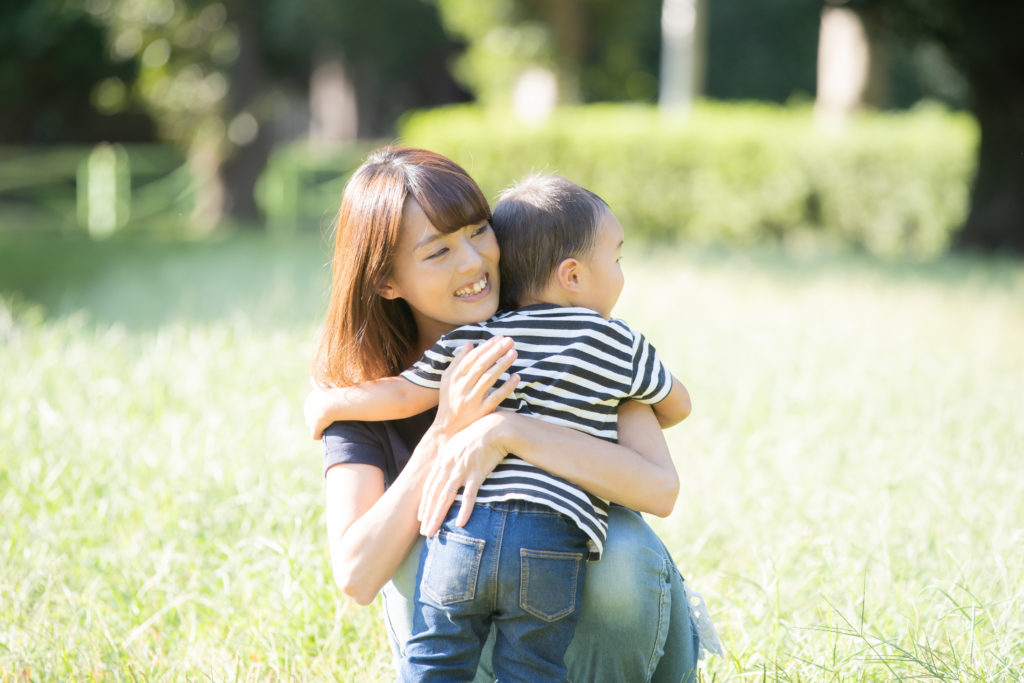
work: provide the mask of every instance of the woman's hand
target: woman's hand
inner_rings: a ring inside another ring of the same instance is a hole
[[[497,427],[500,423],[500,416],[493,413],[473,423],[447,440],[446,444],[440,448],[434,458],[431,470],[424,482],[418,515],[420,522],[420,533],[429,537],[437,533],[460,488],[464,488],[462,506],[456,521],[457,526],[464,526],[470,518],[478,490],[483,482],[508,453],[495,436]]]
[[[470,342],[457,351],[451,363],[442,376],[437,416],[434,423],[446,436],[451,437],[485,415],[492,413],[498,406],[515,388],[520,378],[514,374],[499,386],[493,386],[514,361],[517,355],[511,338],[495,336],[474,349]]]

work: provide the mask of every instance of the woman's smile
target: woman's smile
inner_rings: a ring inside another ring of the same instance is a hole
[[[490,278],[487,272],[471,283],[455,291],[454,294],[457,298],[465,300],[475,300],[486,297],[490,292]]]

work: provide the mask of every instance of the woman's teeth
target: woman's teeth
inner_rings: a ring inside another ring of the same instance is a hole
[[[462,297],[471,296],[479,293],[484,290],[487,285],[488,279],[486,275],[477,282],[467,287],[455,291],[455,296]]]

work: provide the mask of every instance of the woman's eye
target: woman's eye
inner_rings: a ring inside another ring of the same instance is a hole
[[[445,247],[429,254],[426,258],[427,260],[439,258],[448,252],[450,250],[446,247]]]
[[[472,234],[473,238],[481,235],[490,229],[490,225],[487,221],[473,231]]]

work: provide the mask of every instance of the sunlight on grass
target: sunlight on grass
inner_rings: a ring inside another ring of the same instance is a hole
[[[1020,460],[1024,431],[1019,392],[1024,384],[1024,270],[963,261],[914,268],[850,260],[824,267],[788,258],[783,265],[734,258],[722,263],[673,261],[665,256],[630,272],[623,307],[634,324],[646,330],[694,396],[694,416],[668,434],[684,482],[675,514],[657,526],[716,616],[730,655],[711,663],[709,672],[722,677],[759,670],[781,679],[897,678],[927,676],[951,680],[998,680],[1021,675],[1024,544],[1024,465]]]
[[[627,288],[615,313],[648,335],[694,396],[694,416],[667,433],[683,480],[680,499],[671,518],[652,521],[715,616],[728,656],[710,662],[707,675],[719,680],[887,680],[920,676],[943,680],[1018,680],[1024,658],[1024,475],[1021,391],[1024,383],[1024,265],[951,258],[928,264],[883,263],[849,255],[797,256],[768,251],[737,254],[682,249],[662,254],[627,253]],[[301,417],[309,351],[327,283],[322,245],[311,239],[290,246],[243,239],[213,246],[96,247],[83,256],[61,252],[50,258],[68,267],[51,277],[33,276],[30,262],[54,250],[24,246],[0,280],[0,374],[4,387],[0,433],[0,680],[124,679],[385,680],[393,676],[379,609],[351,606],[334,590],[325,551],[319,445],[307,440]]]

